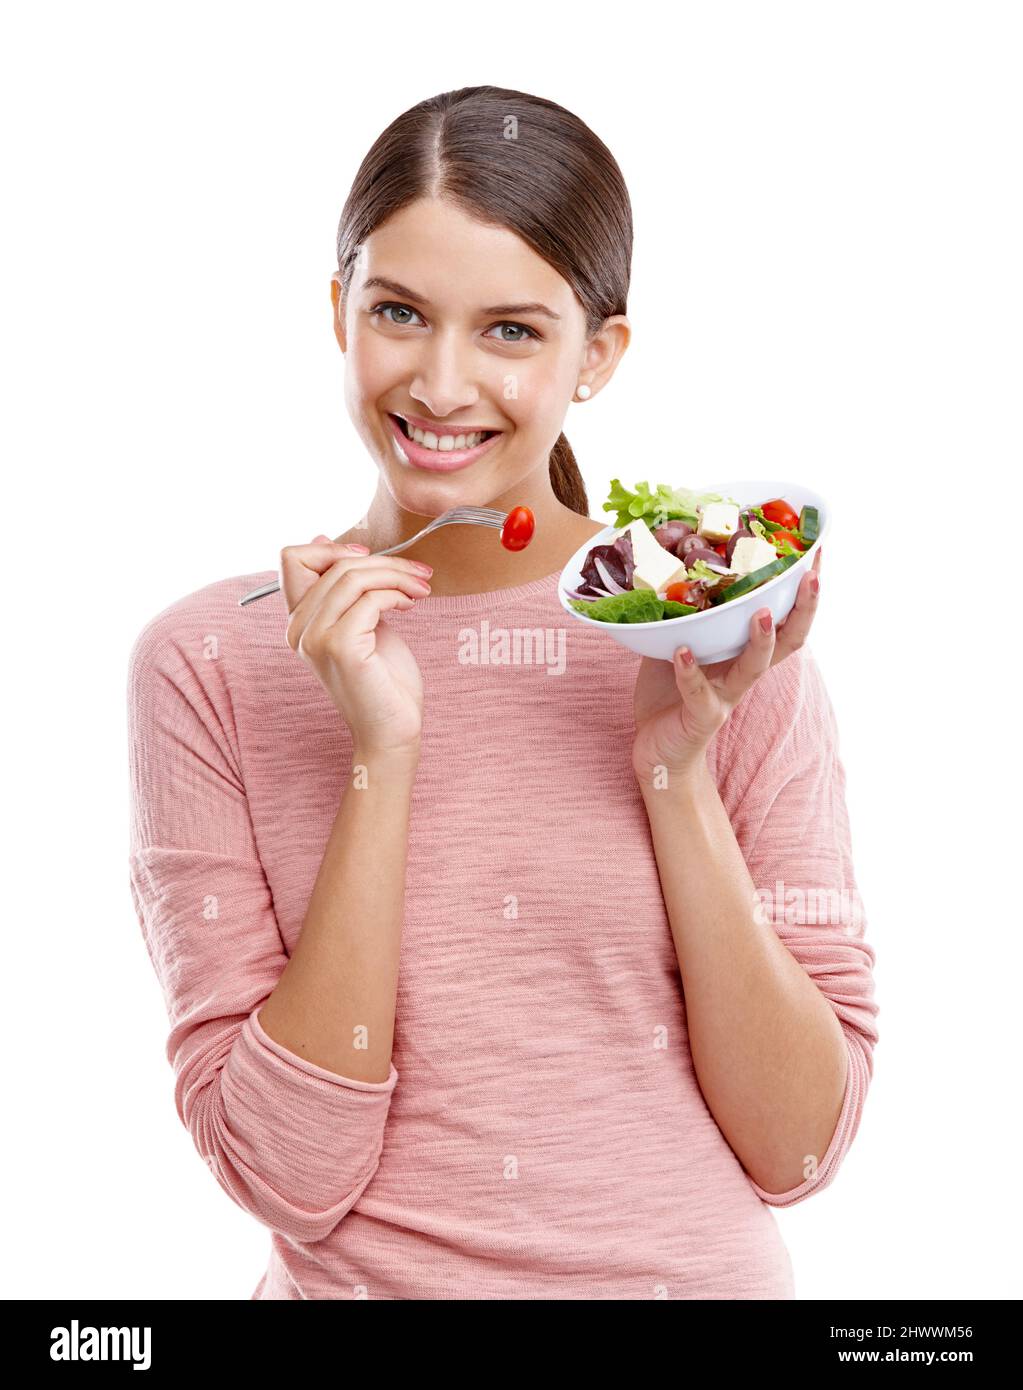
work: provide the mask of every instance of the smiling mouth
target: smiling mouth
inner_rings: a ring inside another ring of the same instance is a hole
[[[435,431],[425,431],[411,427],[405,419],[399,415],[393,413],[391,418],[395,420],[404,437],[418,443],[426,448],[432,448],[438,452],[461,451],[477,447],[501,431],[451,432],[439,436]]]

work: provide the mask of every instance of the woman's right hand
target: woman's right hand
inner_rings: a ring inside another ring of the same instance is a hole
[[[382,614],[390,609],[407,610],[430,589],[425,575],[413,562],[400,556],[374,556],[359,547],[338,543],[321,535],[308,545],[284,547],[280,557],[280,578],[289,613],[286,637],[289,646],[312,667],[350,729],[359,752],[418,753],[422,722],[423,692],[421,674],[409,647],[383,620]]]

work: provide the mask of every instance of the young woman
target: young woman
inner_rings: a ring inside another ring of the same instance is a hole
[[[743,655],[714,667],[650,661],[563,617],[555,587],[567,558],[599,529],[561,425],[570,402],[595,400],[626,350],[632,223],[627,190],[611,153],[581,121],[554,103],[511,90],[474,86],[426,100],[398,117],[367,153],[343,211],[331,295],[350,414],[380,474],[368,515],[342,533],[281,551],[282,593],[242,608],[237,600],[272,573],[216,581],[156,615],[138,637],[130,660],[131,880],[137,914],[168,1004],[177,1111],[221,1187],[273,1233],[270,1259],[254,1299],[792,1299],[792,1268],[772,1212],[822,1190],[835,1176],[860,1122],[877,1037],[871,950],[852,908],[821,921],[812,897],[856,892],[832,704],[805,644],[819,597],[816,570],[802,580],[795,609],[776,632],[766,608],[754,613]],[[537,519],[533,543],[513,554],[486,527],[444,527],[397,556],[378,555],[453,505],[529,506]],[[665,472],[645,458],[639,420],[632,475]]]

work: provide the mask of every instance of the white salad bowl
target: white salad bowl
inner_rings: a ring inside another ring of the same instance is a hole
[[[797,561],[779,575],[741,597],[693,614],[643,623],[609,623],[589,617],[572,608],[566,593],[582,585],[581,568],[590,550],[597,545],[612,543],[622,531],[610,525],[587,540],[572,557],[559,577],[558,594],[563,608],[576,620],[598,630],[638,654],[669,661],[680,646],[688,645],[700,665],[736,658],[748,644],[751,615],[761,607],[769,608],[778,627],[794,606],[799,585],[827,533],[831,511],[823,496],[797,483],[772,480],[741,480],[709,484],[693,491],[718,493],[739,503],[741,507],[759,505],[772,498],[783,498],[798,512],[806,505],[816,507],[819,515],[819,537]]]

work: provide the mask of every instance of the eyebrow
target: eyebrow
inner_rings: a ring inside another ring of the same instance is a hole
[[[544,315],[560,322],[561,316],[539,301],[501,304],[484,307],[480,312],[487,315],[526,314],[531,313]],[[377,288],[385,290],[425,307],[432,307],[426,298],[405,286],[382,277],[372,277],[363,282],[362,290]]]

